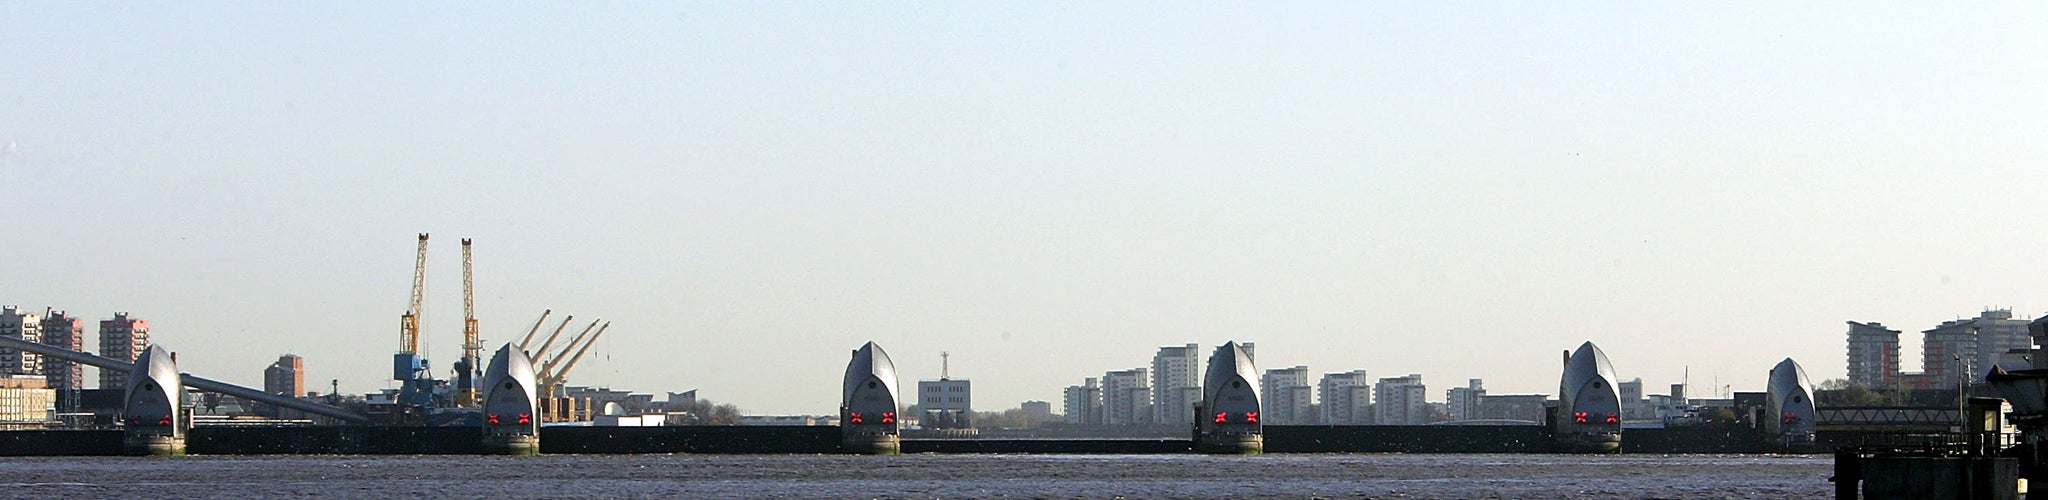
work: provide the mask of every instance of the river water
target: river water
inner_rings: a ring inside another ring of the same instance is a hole
[[[1831,456],[1695,455],[1274,454],[1255,456],[1162,455],[925,455],[893,456],[783,455],[565,455],[528,457],[427,456],[245,456],[0,458],[0,496],[47,498],[171,497],[176,498],[324,497],[341,498],[881,498],[906,499],[1011,498],[1821,498],[1830,495]]]

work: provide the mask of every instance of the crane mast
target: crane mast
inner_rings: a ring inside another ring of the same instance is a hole
[[[459,363],[457,379],[457,404],[461,406],[472,406],[476,404],[478,396],[475,380],[481,377],[479,363],[482,346],[479,341],[478,322],[475,316],[473,296],[472,261],[472,240],[464,237],[461,241],[463,273],[463,298],[465,322],[464,327],[463,355]]]
[[[424,407],[435,401],[436,381],[432,380],[427,360],[423,355],[421,347],[421,326],[424,313],[424,290],[428,234],[421,232],[418,236],[418,245],[409,306],[401,321],[400,350],[393,357],[393,379],[402,383],[398,400],[403,404]]]
[[[419,354],[419,330],[423,308],[426,258],[429,235],[421,232],[418,236],[417,251],[409,305],[402,318],[399,354]]]

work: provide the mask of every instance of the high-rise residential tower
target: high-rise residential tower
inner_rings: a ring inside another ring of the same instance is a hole
[[[46,309],[42,322],[42,343],[53,346],[74,351],[83,351],[82,319],[70,316],[66,312]],[[77,363],[51,358],[44,358],[42,364],[49,388],[59,391],[60,410],[68,412],[70,403],[64,394],[68,391],[75,391],[83,389],[83,366]]]
[[[1321,403],[1320,420],[1323,425],[1362,425],[1372,423],[1370,408],[1372,401],[1372,386],[1365,370],[1356,370],[1348,372],[1324,374],[1318,385],[1318,390]]]
[[[1085,378],[1083,385],[1065,387],[1063,401],[1064,422],[1071,424],[1080,424],[1095,425],[1102,424],[1102,409],[1103,399],[1101,389],[1096,378]]]
[[[1948,321],[1935,328],[1923,332],[1922,364],[1923,370],[1936,388],[1948,388],[1965,379],[1974,382],[1982,382],[2001,354],[2013,349],[2025,349],[2031,346],[2026,330],[2027,320],[2013,319],[2010,309],[1985,310],[1976,318]]]
[[[296,397],[304,396],[306,392],[304,380],[304,371],[303,358],[293,354],[285,354],[264,370],[264,391],[269,394]]]
[[[0,309],[0,335],[12,339],[38,343],[42,342],[41,327],[41,316],[20,311],[18,307],[10,305]],[[39,354],[11,349],[0,349],[0,374],[27,375],[38,375],[42,373]]]
[[[1428,423],[1428,412],[1426,399],[1426,388],[1420,374],[1411,374],[1403,377],[1381,378],[1377,384],[1375,397],[1376,401],[1375,423],[1381,425],[1423,425]]]
[[[1289,368],[1268,369],[1262,376],[1260,384],[1263,412],[1261,422],[1270,425],[1302,425],[1316,423],[1311,413],[1313,387],[1308,382],[1308,370],[1306,366],[1297,366]]]
[[[1201,379],[1200,350],[1198,344],[1190,343],[1183,346],[1161,346],[1153,359],[1150,371],[1151,375],[1152,423],[1192,424],[1194,420],[1193,405],[1201,396]]]
[[[1900,373],[1900,331],[1891,329],[1877,322],[1863,323],[1848,320],[1847,361],[1847,376],[1850,381],[1868,387],[1886,387],[1896,383]]]
[[[132,363],[149,345],[149,323],[145,320],[130,318],[127,312],[118,312],[113,319],[99,321],[100,356]],[[99,373],[98,388],[105,389],[124,388],[128,375],[117,371],[101,369]]]
[[[1150,423],[1152,412],[1151,396],[1148,369],[1141,367],[1128,370],[1107,372],[1102,379],[1101,389],[1103,400],[1103,423],[1111,425],[1129,425]]]

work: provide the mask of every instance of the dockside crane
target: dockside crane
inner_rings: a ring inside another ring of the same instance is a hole
[[[552,367],[563,359],[597,329],[602,320],[595,320],[570,339],[561,349],[550,354],[543,351],[537,367],[537,380],[545,377]],[[545,388],[545,383],[540,386]]]
[[[567,362],[562,362],[562,357],[558,355],[544,363],[539,376],[537,376],[538,385],[550,395],[559,390],[569,372],[597,340],[608,330],[610,323],[606,322],[586,339],[581,339],[580,347],[573,341],[563,349],[562,354],[566,354],[570,347],[575,347],[575,354],[568,356]]]
[[[520,351],[524,352],[527,346],[551,313],[551,309],[544,309],[543,314],[536,321],[529,331],[516,346]]]
[[[574,315],[567,315],[562,322],[542,343],[540,347],[532,351],[528,351],[529,358],[536,361],[540,360],[554,341],[570,323],[574,319]]]
[[[465,407],[477,405],[479,394],[474,382],[481,377],[480,354],[482,348],[479,337],[478,322],[475,316],[473,294],[472,265],[472,240],[464,237],[461,242],[463,273],[463,299],[465,320],[464,327],[463,356],[456,364],[457,377],[456,382],[456,405]]]
[[[432,402],[433,396],[431,377],[427,360],[421,351],[421,325],[424,312],[424,293],[427,251],[429,234],[419,232],[415,267],[408,310],[401,316],[400,349],[394,356],[393,379],[401,383],[399,399],[401,403],[424,406]]]

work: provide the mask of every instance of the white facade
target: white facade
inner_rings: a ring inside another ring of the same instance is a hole
[[[1325,374],[1319,382],[1318,390],[1321,403],[1320,422],[1326,425],[1362,425],[1372,423],[1370,408],[1372,401],[1372,386],[1365,370],[1355,370],[1348,372]]]
[[[54,391],[45,387],[45,381],[41,376],[27,375],[0,375],[0,427],[40,427],[44,423],[54,418],[56,395]]]
[[[1375,390],[1376,407],[1375,416],[1375,423],[1379,425],[1423,425],[1429,423],[1426,399],[1426,388],[1420,374],[1411,374],[1403,377],[1381,378]]]
[[[1483,387],[1482,379],[1474,378],[1468,380],[1468,386],[1452,388],[1447,391],[1447,412],[1451,420],[1456,421],[1480,419],[1481,411],[1480,405],[1483,397],[1486,393]]]
[[[1183,346],[1172,346],[1160,347],[1154,358],[1150,369],[1153,410],[1151,421],[1156,423],[1193,424],[1193,405],[1201,394],[1200,352],[1198,344],[1190,343]]]
[[[970,381],[963,379],[942,379],[940,380],[926,380],[918,382],[921,425],[927,428],[971,428],[972,406]]]
[[[1071,424],[1102,424],[1102,393],[1097,378],[1086,378],[1083,385],[1066,387],[1064,391],[1063,404],[1064,422]]]
[[[1110,425],[1129,425],[1150,423],[1152,413],[1151,394],[1149,385],[1149,369],[1140,367],[1128,370],[1107,372],[1102,379],[1103,415],[1103,423]]]
[[[0,335],[12,339],[38,343],[42,342],[41,327],[41,316],[22,312],[15,306],[6,306],[0,309]],[[33,375],[41,375],[40,354],[25,352],[13,349],[0,349],[0,374]]]
[[[1654,417],[1654,409],[1647,404],[1644,395],[1642,381],[1640,377],[1627,381],[1623,381],[1616,384],[1619,391],[1619,397],[1624,416],[1631,419],[1646,419]]]
[[[1262,422],[1271,425],[1299,425],[1315,423],[1316,419],[1311,414],[1313,387],[1308,384],[1308,370],[1306,366],[1296,366],[1290,368],[1268,369],[1262,376],[1260,385],[1263,392],[1261,401],[1264,407]]]

